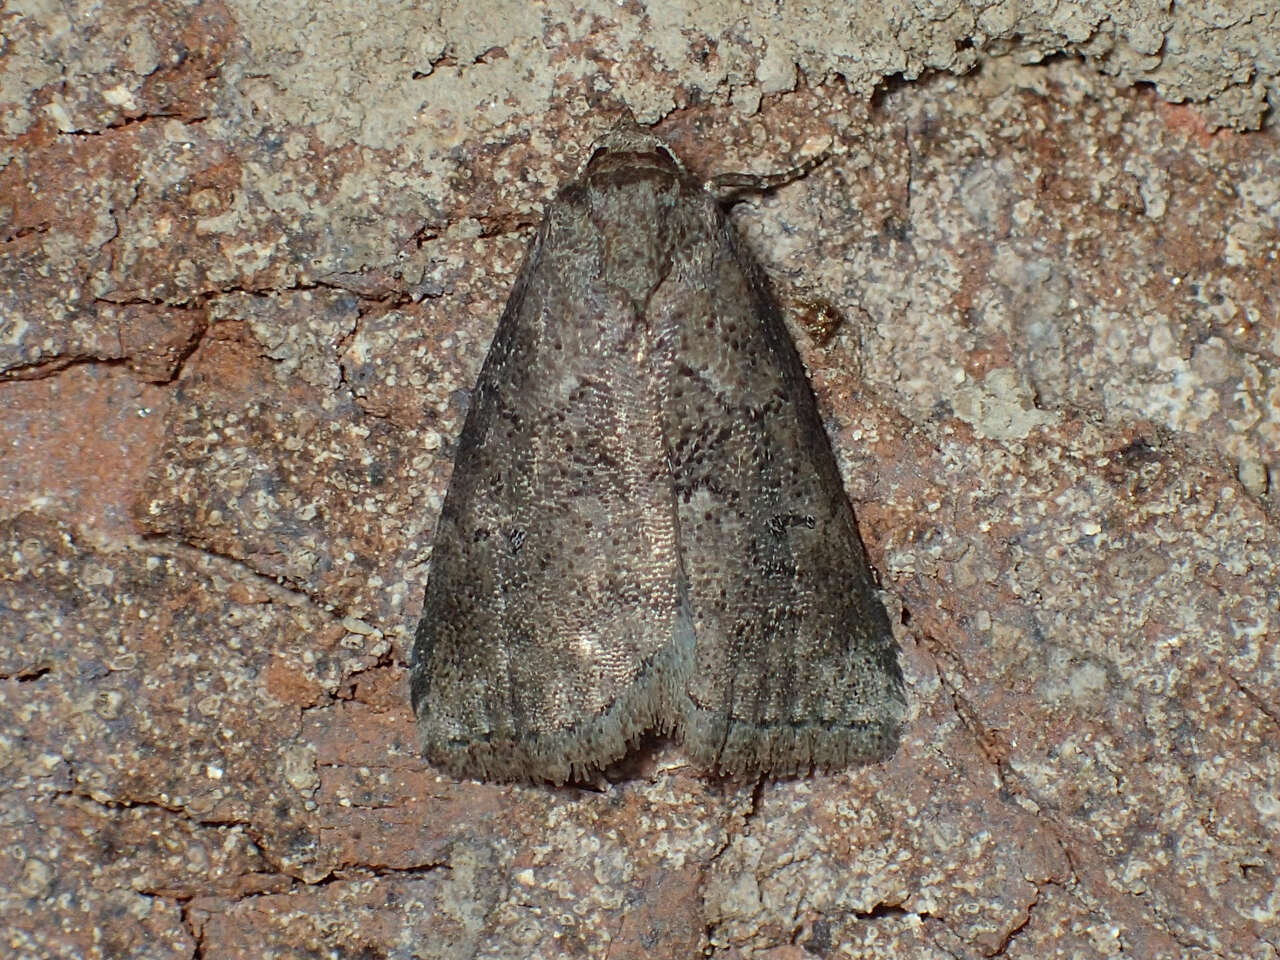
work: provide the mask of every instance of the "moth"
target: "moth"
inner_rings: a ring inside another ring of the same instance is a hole
[[[525,258],[474,390],[433,544],[425,602],[410,658],[411,698],[425,755],[453,776],[564,782],[603,769],[649,730],[676,738],[693,762],[717,773],[783,776],[883,759],[895,750],[906,704],[898,653],[806,374],[765,279],[726,216],[727,200],[778,179],[721,178],[719,197],[685,169],[667,144],[627,118],[595,144],[578,177],[552,200]]]

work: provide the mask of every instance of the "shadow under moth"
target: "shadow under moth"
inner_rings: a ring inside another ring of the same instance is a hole
[[[687,173],[666,144],[628,119],[596,143],[580,175],[551,202],[517,278],[476,385],[434,541],[425,604],[410,658],[411,697],[426,758],[457,777],[567,781],[601,770],[649,730],[676,738],[695,763],[723,773],[783,776],[881,759],[895,751],[906,704],[896,648],[805,372],[763,275],[726,217],[726,204],[745,189],[768,189],[781,179],[729,177],[705,185]]]

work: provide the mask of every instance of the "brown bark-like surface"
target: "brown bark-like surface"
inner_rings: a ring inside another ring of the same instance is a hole
[[[24,957],[969,957],[1270,957],[1280,952],[1280,613],[1280,151],[1274,128],[1276,20],[1265,7],[1207,16],[1164,4],[1107,17],[1085,2],[974,8],[956,1],[901,15],[862,4],[857,20],[724,3],[678,14],[635,6],[457,5],[31,4],[0,11],[0,864],[5,955]],[[805,178],[734,209],[734,222],[783,301],[823,302],[845,319],[816,338],[792,324],[901,647],[910,710],[899,751],[886,762],[837,774],[748,782],[710,778],[657,738],[593,785],[557,788],[454,781],[419,757],[404,669],[466,400],[540,211],[626,106],[657,129],[696,174],[783,170],[824,147],[833,155]]]

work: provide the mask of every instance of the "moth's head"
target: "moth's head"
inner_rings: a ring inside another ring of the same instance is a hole
[[[650,168],[655,171],[671,174],[684,174],[684,168],[668,145],[664,141],[636,122],[630,111],[626,111],[619,121],[612,129],[595,141],[580,174],[581,179],[623,167],[634,168]]]

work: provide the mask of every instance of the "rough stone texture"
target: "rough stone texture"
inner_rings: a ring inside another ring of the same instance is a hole
[[[620,6],[28,3],[0,12],[0,656],[0,950],[15,957],[771,957],[1280,957],[1280,496],[1280,147],[1275,134],[1277,15],[1272,4],[995,4],[860,5],[854,21],[777,5]],[[912,716],[901,751],[883,766],[759,785],[698,778],[671,747],[654,741],[592,788],[492,787],[441,779],[417,759],[403,668],[456,433],[474,377],[539,209],[624,102],[653,122],[696,171],[777,170],[828,144],[836,154],[807,178],[737,209],[734,217],[785,299],[827,300],[846,318],[823,347],[796,329],[904,649]]]

